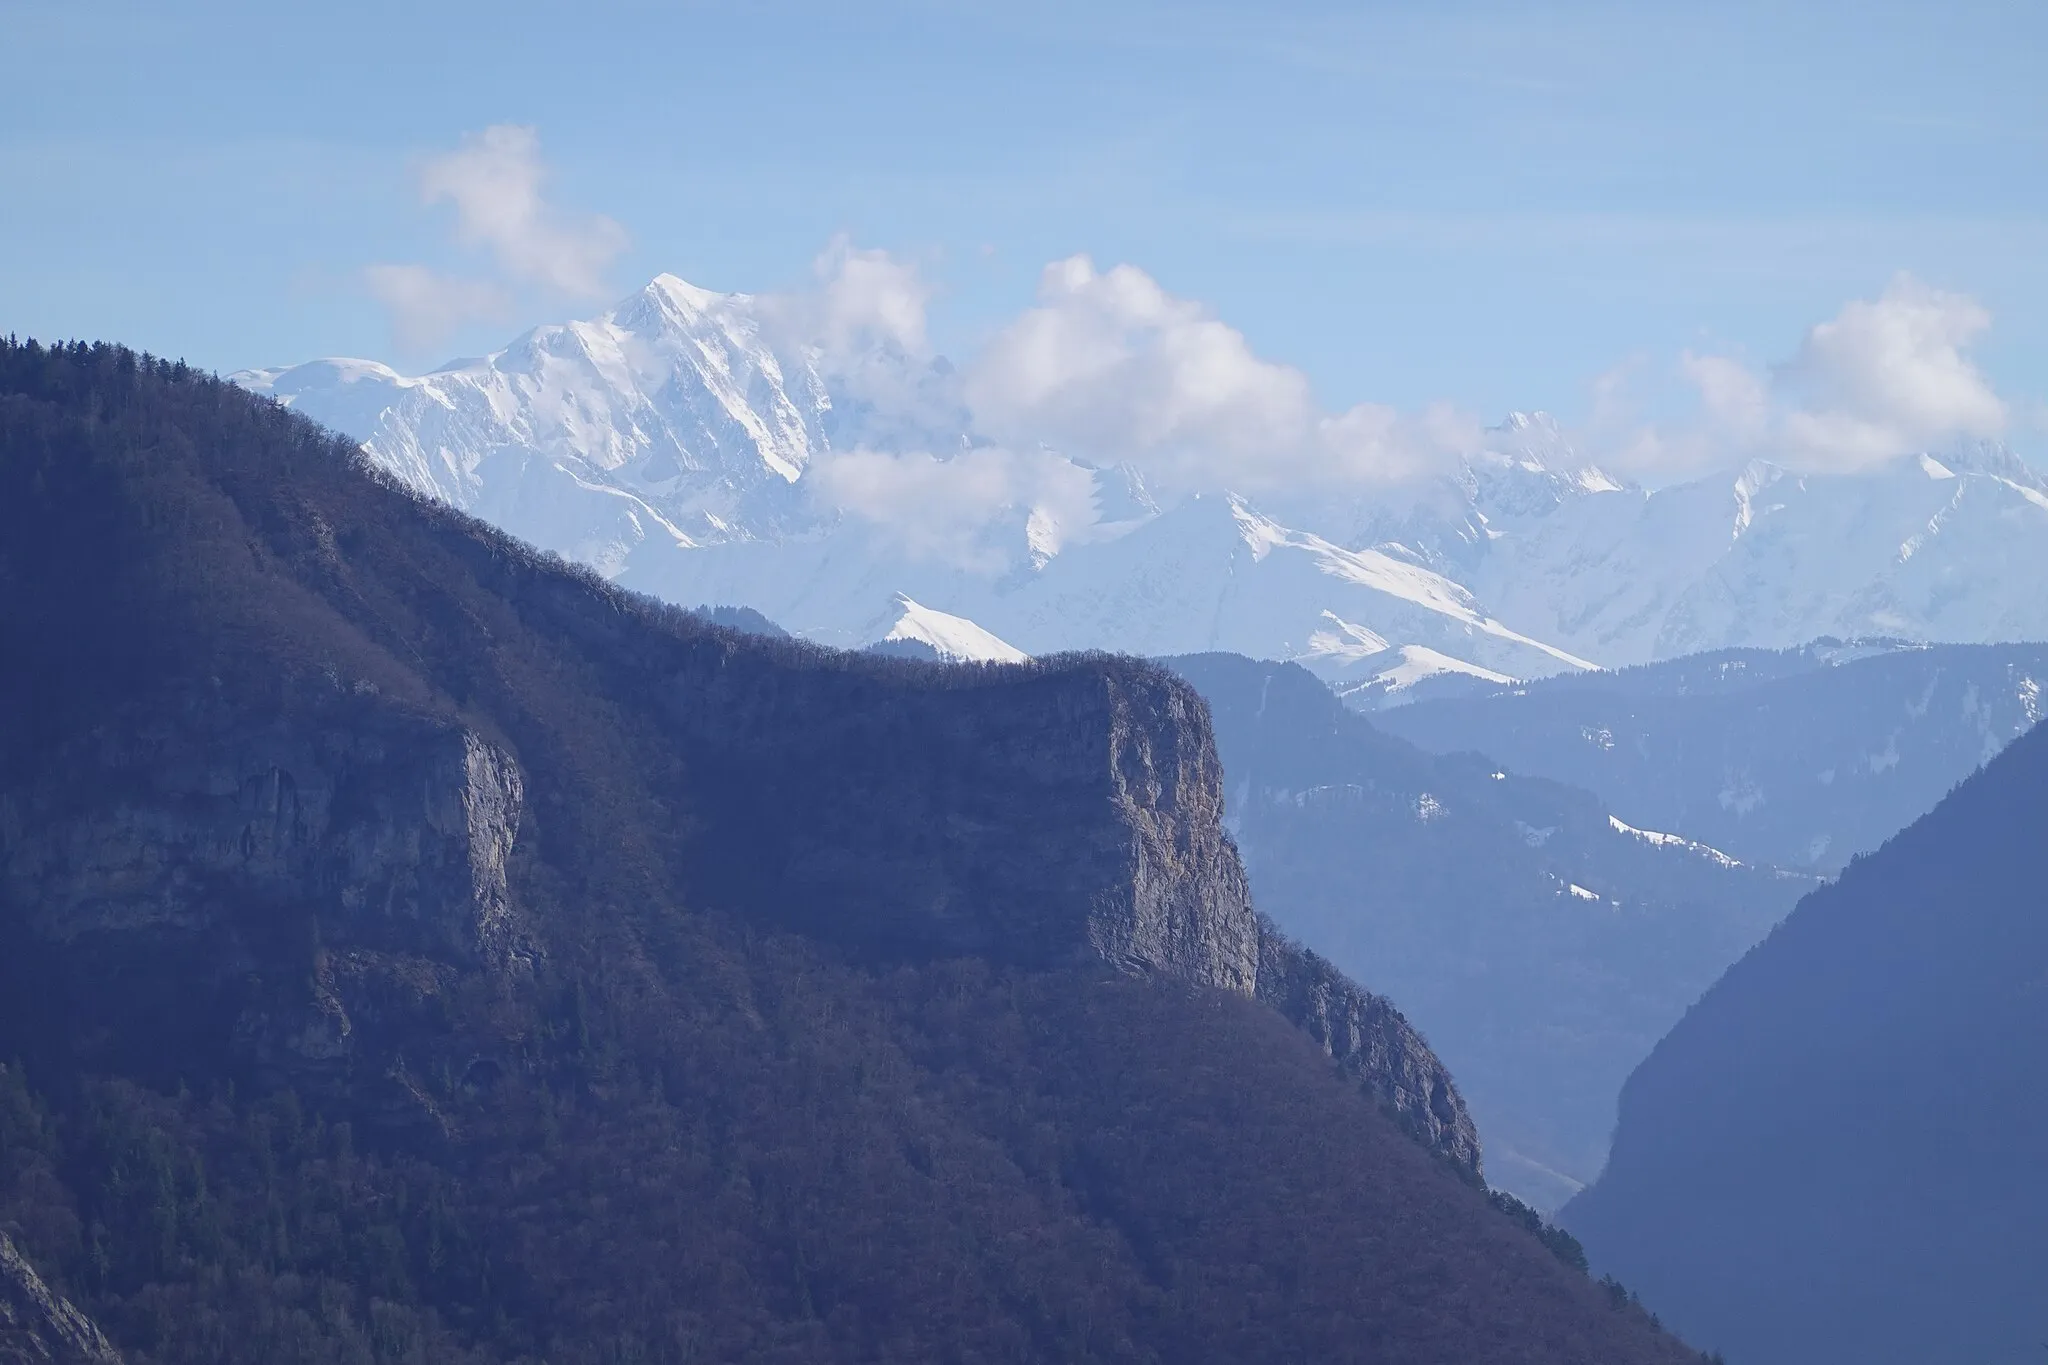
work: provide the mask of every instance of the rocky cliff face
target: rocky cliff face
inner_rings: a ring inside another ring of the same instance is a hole
[[[68,983],[69,1027],[130,1053],[168,1041],[152,1028],[123,1038],[122,1019],[141,1011],[196,1012],[224,1024],[239,1063],[270,1081],[346,1083],[367,1038],[401,1025],[467,973],[517,973],[529,967],[537,945],[516,916],[508,869],[522,813],[524,778],[508,752],[472,730],[382,704],[374,697],[335,694],[294,720],[251,714],[202,687],[141,714],[122,715],[54,754],[37,778],[0,789],[0,903],[14,913],[9,939],[48,985]],[[147,970],[151,962],[181,968],[174,975]]]
[[[160,715],[133,728],[111,725],[89,752],[64,757],[61,782],[0,798],[6,882],[38,934],[63,942],[98,933],[214,929],[242,897],[306,903],[328,944],[397,949],[461,962],[502,956],[511,934],[507,863],[518,826],[524,783],[511,756],[474,733],[368,706],[306,724],[247,723],[230,709],[195,701],[179,715]]]
[[[936,666],[847,664],[779,672],[740,642],[720,641],[693,652],[671,676],[672,719],[702,772],[713,773],[726,796],[707,817],[720,843],[756,850],[729,877],[702,884],[713,899],[766,909],[812,932],[871,951],[928,956],[978,955],[1030,967],[1087,957],[1246,994],[1256,984],[1259,935],[1243,872],[1221,823],[1221,775],[1203,702],[1179,680],[1135,661],[1100,659],[952,672]]]
[[[809,669],[762,657],[758,643],[710,632],[669,661],[664,686],[675,747],[722,798],[701,808],[695,847],[747,852],[695,885],[714,902],[883,956],[978,956],[1034,968],[1088,959],[1260,998],[1302,1028],[1416,1138],[1472,1173],[1480,1164],[1474,1128],[1443,1066],[1395,1010],[1260,923],[1222,819],[1223,786],[1206,704],[1180,679],[1129,660],[1079,660],[960,676],[905,665],[821,667],[835,658],[793,649]],[[270,1081],[346,1090],[393,1077],[397,1040],[476,976],[516,983],[547,950],[544,935],[520,917],[512,870],[526,807],[526,779],[511,752],[471,728],[411,712],[363,691],[336,688],[292,720],[249,713],[200,688],[144,715],[105,724],[43,766],[44,780],[0,794],[0,896],[21,911],[29,955],[71,986],[72,1026],[85,1034],[125,1014],[177,1015],[172,996],[226,1015],[238,1063]],[[183,963],[182,974],[143,978],[142,963]],[[97,990],[94,981],[155,981]]]
[[[1419,1034],[1389,1001],[1364,991],[1321,957],[1287,940],[1270,922],[1264,922],[1257,996],[1303,1030],[1413,1136],[1475,1180],[1481,1175],[1481,1151],[1477,1130],[1450,1075]]]
[[[60,1295],[53,1293],[4,1232],[0,1232],[0,1365],[119,1365],[120,1357],[95,1324]]]

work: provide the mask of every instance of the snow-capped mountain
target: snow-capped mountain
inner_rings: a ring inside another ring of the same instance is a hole
[[[808,349],[779,334],[774,315],[749,296],[711,293],[664,274],[596,320],[537,327],[498,353],[412,379],[369,360],[331,360],[237,375],[235,380],[363,441],[382,466],[422,493],[439,498],[542,546],[615,575],[636,547],[688,548],[785,533],[800,521],[807,502],[797,487],[816,456],[863,416],[859,404],[835,405]]]
[[[1526,679],[1737,645],[1786,647],[1823,635],[1957,641],[2048,639],[2048,598],[2031,587],[2048,575],[2048,481],[1995,448],[1917,455],[1855,475],[1795,475],[1765,463],[1653,492],[1613,478],[1574,452],[1556,423],[1540,414],[1512,416],[1447,477],[1351,499],[1243,498],[1223,489],[1161,502],[1130,469],[1089,467],[1042,450],[1070,493],[1062,506],[1022,491],[964,539],[939,533],[944,510],[911,503],[892,521],[870,519],[824,471],[840,459],[1004,459],[977,438],[950,367],[879,341],[857,356],[826,356],[766,298],[709,292],[664,275],[598,319],[539,327],[495,354],[410,378],[371,361],[327,360],[235,378],[358,439],[396,477],[634,588],[678,602],[743,604],[822,644],[865,647],[901,595],[1031,654],[1090,647],[1159,654],[1220,650],[1296,661],[1374,705],[1422,681],[1461,674]]]
[[[931,609],[902,594],[897,594],[889,609],[872,627],[874,638],[866,648],[872,652],[955,663],[966,662],[1017,663],[1028,661],[1029,656],[967,619]]]
[[[1993,642],[2048,638],[2048,600],[2033,588],[2048,571],[2048,481],[2001,448],[1982,447],[1904,457],[1857,474],[1800,475],[1760,461],[1729,474],[1653,491],[1623,487],[1587,492],[1534,515],[1494,518],[1499,533],[1465,582],[1505,620],[1611,667],[1742,645],[1781,649],[1820,637],[1888,636],[1947,642]]]

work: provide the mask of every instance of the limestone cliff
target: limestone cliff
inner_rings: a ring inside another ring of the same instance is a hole
[[[180,1000],[189,1013],[221,1013],[238,1063],[265,1081],[345,1086],[368,1034],[397,1029],[466,972],[519,972],[536,949],[514,913],[508,866],[522,813],[523,777],[508,753],[471,730],[357,697],[337,695],[293,719],[251,713],[202,690],[141,713],[115,717],[41,766],[40,779],[0,786],[0,904],[14,913],[3,929],[13,949],[70,986],[70,1027],[108,1036],[128,1056],[173,1041],[154,1028],[120,1041],[123,1015]]]
[[[1476,1180],[1481,1174],[1481,1152],[1477,1130],[1450,1075],[1419,1034],[1389,1001],[1361,989],[1323,958],[1288,940],[1264,918],[1257,995],[1310,1036],[1414,1137]]]
[[[0,1232],[0,1365],[119,1365],[120,1357],[96,1325],[64,1298],[52,1292],[4,1232]]]

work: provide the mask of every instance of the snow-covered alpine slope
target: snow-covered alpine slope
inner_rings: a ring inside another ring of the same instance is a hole
[[[968,619],[937,611],[899,593],[888,611],[873,625],[874,638],[867,648],[872,652],[948,662],[1022,663],[1030,657]]]
[[[682,549],[786,532],[802,518],[807,502],[797,486],[817,455],[862,415],[854,404],[836,408],[806,348],[778,335],[775,319],[750,296],[712,293],[665,274],[597,319],[538,327],[499,352],[411,379],[373,361],[331,360],[236,375],[235,380],[362,441],[381,465],[405,483],[610,575],[643,543]]]
[[[2048,481],[1999,447],[1903,456],[1870,471],[1805,476],[1759,461],[1724,475],[1658,490],[1617,488],[1569,498],[1544,514],[1497,518],[1498,536],[1466,580],[1505,620],[1611,667],[1739,646],[1786,648],[1821,637],[1885,636],[1927,641],[1986,643],[2048,638],[2048,598],[2032,589],[2048,571]]]
[[[1221,489],[1161,500],[1128,468],[1084,466],[1050,452],[1069,494],[1059,506],[1024,492],[965,539],[936,531],[919,506],[892,521],[871,519],[827,473],[838,459],[994,459],[975,431],[950,367],[879,342],[855,361],[829,364],[759,297],[706,291],[664,274],[598,319],[539,327],[497,353],[410,378],[372,361],[331,360],[236,375],[237,380],[362,441],[378,464],[405,482],[636,589],[677,602],[745,605],[820,643],[864,648],[903,596],[1030,654],[1091,647],[1160,655],[1217,650],[1300,662],[1365,705],[1383,705],[1463,679],[1535,678],[1737,645],[1790,646],[1822,635],[1956,641],[2047,639],[2048,481],[1995,447],[1911,455],[1857,474],[1795,475],[1763,462],[1654,492],[1615,479],[1576,453],[1544,415],[1514,415],[1446,477],[1351,498],[1252,499]]]

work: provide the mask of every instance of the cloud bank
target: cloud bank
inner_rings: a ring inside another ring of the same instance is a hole
[[[1011,445],[1045,444],[1095,462],[1132,464],[1168,487],[1270,488],[1395,482],[1433,471],[1475,447],[1481,424],[1447,405],[1412,416],[1372,403],[1333,413],[1318,407],[1304,373],[1254,354],[1246,338],[1200,304],[1171,295],[1145,272],[1126,263],[1101,272],[1082,254],[1046,266],[1035,305],[999,332],[966,370],[965,396],[979,426]]]
[[[890,530],[913,555],[986,570],[1014,552],[1016,524],[1029,518],[1043,535],[1086,540],[1101,517],[1091,500],[1096,468],[1121,465],[1167,496],[1198,489],[1315,497],[1412,486],[1484,450],[1490,438],[1478,416],[1447,403],[1409,412],[1370,402],[1337,412],[1319,406],[1304,373],[1256,354],[1243,334],[1130,264],[1101,270],[1085,255],[1048,264],[1032,305],[995,332],[945,394],[968,431],[963,452],[866,448],[830,457],[817,468],[817,492],[841,510]],[[1630,417],[1630,389],[1644,365],[1631,361],[1595,381],[1592,415],[1564,436],[1585,460],[1654,486],[1763,458],[1805,473],[1846,473],[1959,440],[2000,437],[2011,413],[1968,354],[1991,320],[1980,303],[1900,275],[1876,298],[1848,302],[1835,317],[1811,327],[1790,359],[1760,368],[1732,355],[1684,353],[1674,369],[1695,400],[1691,418],[1653,423]],[[883,409],[920,407],[922,425],[946,405],[903,378],[917,369],[875,364],[878,355],[928,359],[925,310],[933,293],[908,263],[837,240],[817,261],[815,291],[776,305],[800,323],[822,368]]]
[[[2006,433],[2012,413],[1969,355],[1969,348],[1992,324],[1988,310],[1967,295],[1937,290],[1902,272],[1877,298],[1850,301],[1833,318],[1810,327],[1793,357],[1762,370],[1732,356],[1685,353],[1677,372],[1696,394],[1699,412],[1691,423],[1631,426],[1620,414],[1625,403],[1597,404],[1587,445],[1621,472],[1650,480],[1678,478],[1759,456],[1802,472],[1847,473],[1964,440],[1995,440]]]

